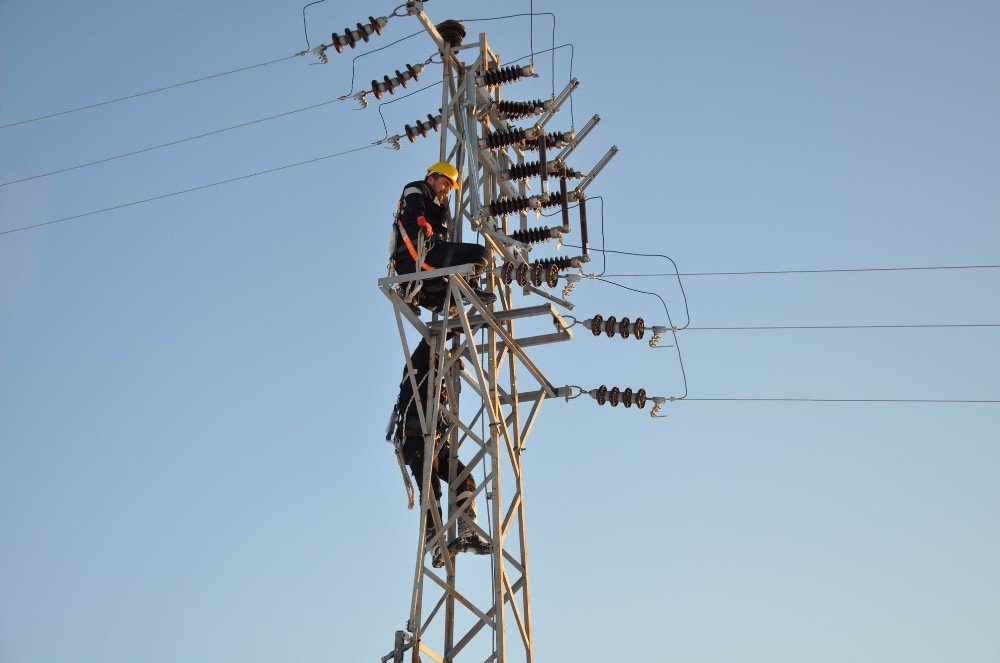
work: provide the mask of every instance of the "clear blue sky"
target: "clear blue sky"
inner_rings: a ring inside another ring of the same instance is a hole
[[[391,448],[380,441],[402,363],[391,310],[374,283],[384,272],[387,225],[401,187],[436,159],[436,142],[422,140],[397,152],[382,148],[29,231],[0,235],[0,659],[5,663],[375,661],[406,619],[418,517],[407,509]],[[536,647],[540,661],[993,662],[1000,660],[1000,405],[680,402],[662,420],[581,400],[547,403],[526,457]],[[558,16],[556,43],[574,43],[575,125],[599,112],[603,121],[577,154],[585,171],[613,143],[622,151],[588,192],[604,197],[608,248],[670,254],[685,272],[1000,264],[1000,5],[996,2],[807,2],[597,3],[535,2]],[[299,2],[6,2],[0,5],[0,125],[282,57],[305,49]],[[1000,329],[683,331],[680,338],[691,397],[760,397],[1000,399]],[[368,46],[316,67],[305,57],[47,120],[0,129],[0,181],[5,182],[159,144],[334,99],[350,89],[351,57],[420,29],[415,19],[400,18]],[[363,146],[384,136],[377,110],[342,102],[125,159],[0,188],[0,231],[63,218]],[[752,276],[688,276],[684,281],[693,326],[1000,323],[1000,269]],[[675,353],[578,333],[576,340],[534,354],[555,384],[644,386],[655,394],[684,392]],[[657,300],[587,281],[574,294],[581,316],[616,314],[664,322]],[[312,44],[394,4],[328,2],[309,9]],[[422,35],[357,62],[361,84],[431,55],[431,42]],[[469,24],[509,60],[531,53],[527,18]],[[569,79],[569,49],[536,58],[540,79],[509,87],[508,98],[545,97]],[[526,12],[530,5],[434,0],[425,7],[434,21]],[[436,88],[383,108],[391,134],[441,105]],[[680,323],[684,303],[670,278],[630,278],[621,282],[662,293]],[[608,273],[662,272],[666,261],[612,255]],[[551,21],[536,18],[534,49],[551,46]],[[568,107],[549,126],[569,128]]]

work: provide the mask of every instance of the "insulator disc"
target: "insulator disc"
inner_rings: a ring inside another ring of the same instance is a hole
[[[531,282],[536,288],[541,286],[543,282],[544,274],[544,267],[536,262],[532,267],[531,274]]]
[[[604,405],[607,401],[608,393],[608,389],[605,385],[601,385],[597,392],[597,401],[599,405]]]
[[[560,271],[558,265],[552,264],[550,264],[546,273],[546,282],[549,287],[553,288],[558,285],[559,271]]]
[[[516,274],[516,280],[519,285],[523,287],[528,286],[528,276],[529,268],[527,264],[522,263],[517,267]]]
[[[537,227],[535,228],[515,231],[510,234],[511,238],[523,243],[532,244],[541,243],[551,239],[551,229],[546,227]]]
[[[614,337],[617,330],[617,320],[615,316],[610,316],[605,323],[604,330],[607,336],[610,338]]]
[[[525,76],[523,67],[514,65],[498,69],[490,70],[482,74],[481,79],[484,86],[496,86],[501,85],[521,79]]]
[[[637,407],[641,409],[645,407],[647,400],[647,394],[645,388],[640,388],[636,393],[635,398],[635,402]]]
[[[619,333],[623,339],[627,339],[630,334],[630,320],[628,317],[624,317],[619,323]]]
[[[603,330],[603,318],[599,313],[592,318],[590,328],[594,336],[600,336]]]
[[[510,179],[515,180],[525,179],[533,177],[540,177],[542,174],[541,169],[541,165],[539,161],[534,161],[521,164],[516,164],[511,167],[508,172]]]
[[[530,101],[500,101],[497,105],[497,110],[508,119],[517,119],[527,117],[535,114],[540,109],[544,109],[545,105],[543,101],[539,99]]]
[[[562,192],[558,191],[550,193],[548,201],[542,204],[542,208],[547,208],[561,205],[563,202],[563,197]]]
[[[513,281],[514,267],[513,263],[508,262],[504,264],[501,273],[501,278],[505,284],[510,285]]]
[[[514,197],[512,198],[499,198],[490,203],[490,209],[493,216],[503,216],[515,213],[529,209],[531,204],[527,197]]]
[[[615,387],[610,390],[609,395],[609,401],[612,407],[617,407],[620,401],[620,389],[617,387]]]
[[[569,269],[572,265],[572,259],[567,257],[559,257],[557,258],[547,258],[538,260],[537,262],[546,266],[556,265],[559,270]]]
[[[546,135],[546,145],[555,147],[559,146],[563,146],[568,143],[570,139],[566,133],[561,131],[559,132],[551,132]]]
[[[525,142],[526,140],[526,130],[519,128],[495,132],[485,137],[484,142],[488,149],[498,149]]]
[[[633,391],[630,387],[625,389],[622,393],[622,401],[623,405],[627,408],[631,407],[633,403]]]
[[[645,330],[645,323],[643,318],[640,317],[635,320],[634,326],[634,335],[637,340],[641,340],[643,338]]]

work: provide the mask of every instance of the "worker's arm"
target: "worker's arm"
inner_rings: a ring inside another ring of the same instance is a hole
[[[426,239],[429,239],[442,234],[440,228],[435,228],[427,217],[427,200],[428,192],[415,184],[407,186],[403,193],[403,204],[400,214],[400,218],[411,239],[415,240],[418,232],[423,229]]]

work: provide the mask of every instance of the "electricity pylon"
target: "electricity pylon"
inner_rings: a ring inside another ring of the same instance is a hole
[[[460,241],[466,220],[487,245],[486,290],[497,295],[497,303],[486,307],[466,281],[477,267],[466,265],[383,278],[377,283],[392,305],[424,438],[424,467],[419,531],[409,612],[405,630],[397,631],[394,649],[381,660],[401,663],[405,660],[534,662],[523,450],[546,398],[570,396],[568,387],[556,388],[528,355],[525,348],[572,339],[571,327],[558,310],[572,305],[542,289],[543,282],[554,288],[561,272],[588,261],[584,189],[617,151],[613,147],[587,176],[566,167],[564,159],[599,120],[596,116],[579,134],[545,133],[544,126],[578,85],[574,79],[559,96],[546,101],[504,102],[500,87],[533,74],[533,65],[502,67],[485,34],[464,45],[465,28],[453,20],[436,25],[425,15],[421,2],[407,2],[406,13],[418,19],[442,53],[443,82],[440,113],[405,129],[410,141],[440,130],[440,159],[457,165],[461,178],[449,240]],[[471,473],[480,480],[474,499],[488,517],[475,526],[491,547],[490,557],[445,556],[442,570],[430,567],[423,532],[437,532],[442,549],[455,537],[460,519],[470,522],[467,508],[457,509],[453,487]],[[583,256],[530,261],[531,244],[569,233],[569,201],[580,201]],[[425,280],[443,277],[447,285],[444,312],[425,322],[411,309],[407,301]],[[445,442],[452,447],[447,515],[441,519],[431,486],[432,460]],[[430,344],[432,360],[426,380],[420,384],[411,361],[407,330],[413,329]],[[550,228],[527,229],[528,213],[560,205],[563,224]],[[539,334],[517,337],[514,322],[533,319],[552,326]],[[542,192],[528,198],[527,180],[539,178]],[[455,459],[461,451],[467,469],[456,477]],[[530,118],[533,125],[516,129],[508,120]],[[538,163],[526,163],[525,152],[539,151]],[[440,419],[451,425],[446,435],[437,434]],[[567,188],[568,179],[584,179],[571,193]],[[549,192],[549,182],[558,182],[559,192]],[[534,305],[518,305],[537,295]],[[442,388],[449,397],[442,403]]]

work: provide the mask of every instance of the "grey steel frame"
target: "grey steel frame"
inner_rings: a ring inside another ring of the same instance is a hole
[[[439,160],[457,163],[462,177],[461,193],[456,198],[452,241],[461,241],[463,218],[479,231],[488,246],[487,289],[498,295],[499,311],[478,299],[465,279],[472,274],[473,266],[467,265],[379,279],[378,286],[392,304],[409,378],[414,390],[424,442],[424,459],[434,459],[444,442],[452,445],[447,518],[442,523],[430,484],[433,463],[425,462],[421,484],[420,525],[407,629],[397,631],[393,650],[381,660],[402,663],[406,657],[415,663],[423,657],[436,662],[485,659],[486,663],[533,662],[530,583],[522,452],[546,398],[568,395],[565,388],[556,389],[526,353],[524,347],[572,339],[570,327],[551,304],[514,309],[514,290],[497,279],[498,259],[528,262],[530,248],[509,238],[506,217],[500,227],[481,212],[497,195],[525,195],[525,183],[513,184],[502,177],[503,171],[525,159],[518,147],[491,154],[478,146],[482,133],[508,126],[492,107],[500,100],[500,89],[486,90],[476,85],[478,74],[500,65],[500,57],[490,49],[485,33],[476,42],[453,48],[444,42],[419,2],[410,2],[407,11],[418,19],[444,54]],[[475,579],[458,573],[463,556],[445,558],[443,574],[430,566],[423,536],[428,513],[442,550],[456,534],[459,518],[471,523],[466,509],[457,510],[452,486],[473,472],[483,476],[474,499],[488,507],[489,523],[476,529],[492,546],[490,589],[488,597],[475,594]],[[407,305],[402,294],[408,283],[429,278],[447,279],[446,312],[425,324]],[[418,387],[406,334],[408,325],[430,343],[433,357],[424,389]],[[555,329],[549,333],[516,339],[515,319],[549,318]],[[471,442],[473,452],[462,475],[456,476],[455,457]],[[477,59],[470,66],[460,62],[458,52],[478,49]],[[441,416],[452,425],[448,433],[437,437],[435,425]],[[521,389],[522,378],[537,384],[527,392]],[[448,403],[441,404],[441,388],[448,388]],[[527,216],[520,214],[520,228],[527,227]]]

